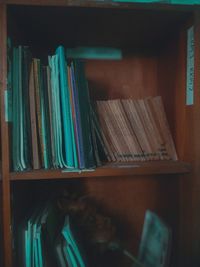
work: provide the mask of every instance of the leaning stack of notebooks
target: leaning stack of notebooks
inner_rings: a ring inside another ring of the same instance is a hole
[[[119,100],[97,101],[97,112],[99,116],[102,139],[104,140],[104,149],[109,161],[120,161],[124,162],[129,161],[165,160],[177,160],[176,152],[172,137],[169,128],[161,97],[150,97],[145,99],[133,100],[134,99]]]
[[[146,99],[134,100],[130,99],[120,100],[97,101],[96,111],[90,100],[89,91],[84,69],[83,60],[68,58],[74,54],[70,49],[65,50],[62,46],[58,47],[54,55],[47,57],[48,65],[43,65],[40,59],[33,58],[28,47],[21,46],[9,50],[8,65],[8,87],[12,95],[12,129],[11,134],[12,164],[14,172],[32,169],[48,169],[55,168],[82,170],[94,168],[101,165],[102,160],[121,162],[130,161],[165,160],[176,160],[177,156],[167,121],[161,97],[150,97]],[[78,54],[85,54],[79,49]]]
[[[56,50],[55,55],[49,57],[47,66],[43,65],[40,59],[32,58],[29,48],[20,46],[13,49],[9,56],[9,76],[12,93],[12,163],[14,171],[20,171],[28,169],[53,168],[73,168],[82,169],[93,168],[95,165],[95,159],[93,152],[92,139],[90,125],[90,109],[87,81],[85,77],[83,63],[79,60],[68,60],[65,49],[61,46]]]
[[[19,228],[18,234],[19,234],[18,244],[19,258],[20,266],[25,267],[48,267],[52,266],[63,267],[85,267],[85,263],[82,256],[79,248],[78,243],[75,238],[70,223],[70,218],[67,214],[63,222],[59,216],[58,211],[54,205],[47,205],[42,208],[38,208],[29,216],[25,219]]]

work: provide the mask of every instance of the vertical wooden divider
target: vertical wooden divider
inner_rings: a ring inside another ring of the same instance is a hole
[[[179,261],[179,266],[200,266],[200,228],[199,229],[200,221],[200,177],[200,11],[194,11],[194,54],[195,58],[194,67],[194,105],[185,107],[186,112],[184,128],[185,136],[184,144],[183,159],[191,163],[192,165],[192,172],[186,176],[180,179],[180,201],[181,205],[180,216],[180,238],[179,242],[180,246]]]
[[[10,190],[9,167],[9,141],[8,124],[5,120],[5,112],[4,93],[6,89],[7,85],[7,50],[7,29],[6,8],[6,4],[0,4],[0,85],[1,107],[1,149],[2,167],[1,171],[2,177],[2,199],[3,203],[2,207],[3,211],[3,243],[4,267],[12,267],[12,251],[11,230],[11,215],[10,194]]]

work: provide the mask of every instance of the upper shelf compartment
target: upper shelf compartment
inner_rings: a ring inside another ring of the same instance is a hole
[[[184,61],[179,64],[179,50],[177,37],[194,12],[188,11],[171,9],[167,10],[147,9],[122,7],[124,8],[106,8],[94,6],[93,7],[67,6],[62,7],[55,6],[8,5],[8,35],[16,45],[28,45],[34,57],[45,58],[55,51],[56,47],[61,44],[65,47],[86,46],[97,46],[122,48],[123,52],[130,52],[136,54],[132,56],[126,55],[122,61],[116,62],[87,62],[86,74],[94,96],[94,100],[100,99],[102,92],[106,92],[105,99],[124,98],[133,97],[134,99],[157,95],[162,95],[167,108],[167,113],[172,131],[176,143],[180,146],[185,141],[178,142],[178,133],[175,123],[179,120],[173,120],[177,113],[176,96],[176,85],[173,80],[179,81],[180,76],[184,83],[185,67]],[[78,173],[64,173],[60,170],[38,171],[34,171],[19,173],[11,173],[10,180],[27,179],[37,179],[64,178],[97,176],[108,176],[168,173],[184,173],[189,171],[188,165],[181,162],[169,162],[165,163],[159,162],[153,162],[141,163],[135,166],[129,165],[125,167],[121,166],[107,166],[100,168],[93,172]],[[179,67],[171,74],[171,65]],[[165,46],[172,41],[172,46],[165,48]],[[184,85],[179,88],[179,95]],[[179,102],[178,108],[183,104]],[[185,46],[185,39],[182,45]]]
[[[83,46],[98,46],[119,47],[124,49],[133,51],[156,50],[176,33],[179,28],[187,19],[191,15],[191,11],[164,10],[142,9],[138,7],[134,9],[130,8],[116,8],[88,7],[90,8],[78,7],[26,6],[21,5],[8,5],[8,35],[18,44],[25,44],[38,50],[47,49],[51,52],[61,43],[66,47]]]

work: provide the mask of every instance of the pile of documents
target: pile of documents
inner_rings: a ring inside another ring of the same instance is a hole
[[[70,225],[70,217],[66,215],[63,225],[63,220],[60,216],[56,209],[53,205],[48,205],[46,206],[35,210],[31,215],[25,219],[19,228],[19,240],[18,245],[20,266],[25,267],[39,267],[52,266],[67,267],[65,266],[74,267],[85,267],[85,264],[81,254],[76,240],[75,240],[73,232]]]
[[[143,99],[118,99],[102,101],[97,101],[97,110],[99,117],[105,153],[109,161],[120,161],[118,162],[135,161],[162,160],[177,160],[177,156],[175,147],[169,127],[162,100],[160,96],[150,97]]]
[[[87,81],[85,77],[83,61],[77,60],[67,60],[65,49],[61,46],[57,48],[55,55],[48,57],[48,66],[44,66],[40,59],[32,58],[29,48],[20,46],[10,50],[9,57],[9,73],[8,77],[12,95],[12,163],[14,171],[20,171],[33,168],[38,169],[43,168],[47,169],[54,168],[74,168],[81,169],[92,168],[96,166],[93,150],[90,122],[90,107]]]

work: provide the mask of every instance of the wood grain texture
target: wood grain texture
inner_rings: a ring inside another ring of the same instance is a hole
[[[22,172],[10,172],[10,180],[32,180],[55,179],[53,178],[62,179],[66,179],[86,177],[103,177],[108,176],[106,177],[119,176],[132,176],[134,180],[134,175],[136,176],[140,175],[165,174],[175,174],[186,173],[190,172],[190,165],[186,163],[179,161],[157,161],[159,162],[153,161],[155,162],[143,162],[123,164],[107,164],[102,167],[100,167],[93,171],[73,172],[67,172],[60,170],[38,170]]]
[[[2,182],[3,216],[3,236],[4,244],[3,242],[4,260],[4,266],[8,267],[12,267],[12,258],[11,253],[12,249],[11,234],[11,223],[10,194],[9,171],[9,146],[8,125],[5,121],[4,104],[4,92],[7,86],[6,82],[7,72],[7,59],[6,48],[7,44],[6,21],[6,6],[1,4],[0,7],[0,63],[1,61],[0,68],[0,85],[1,107],[1,140],[2,174]]]
[[[147,9],[168,10],[194,10],[199,9],[199,7],[191,5],[192,6],[184,5],[174,5],[154,3],[115,3],[108,0],[107,3],[100,0],[83,0],[85,1],[79,0],[27,0],[0,0],[0,3],[9,4],[26,5],[30,5],[51,6],[72,6],[93,7],[114,8],[118,8],[143,9]]]
[[[185,154],[187,153],[185,149],[185,143],[187,139],[186,134],[186,105],[185,107],[186,99],[185,93],[186,87],[186,25],[182,30],[175,35],[174,38],[167,43],[165,49],[161,52],[159,61],[158,66],[159,88],[163,98],[167,115],[169,121],[172,134],[175,141],[178,157],[182,159],[185,158]],[[175,252],[178,256],[179,261],[183,256],[185,252],[181,249],[185,246],[182,243],[181,234],[180,230],[184,223],[183,217],[180,217],[181,211],[184,207],[183,208],[183,203],[180,199],[178,210],[176,216],[179,223],[177,229],[176,237],[175,242]],[[190,179],[187,175],[184,179],[183,183],[188,183]],[[181,180],[179,180],[179,188],[176,194],[179,194]],[[179,263],[178,266],[184,266]]]
[[[199,228],[200,222],[199,207],[200,209],[200,183],[199,179],[200,171],[200,140],[199,138],[200,126],[199,122],[200,114],[200,54],[199,50],[200,44],[200,13],[196,12],[194,17],[195,35],[195,56],[194,91],[194,105],[192,106],[185,107],[185,123],[184,127],[185,131],[184,157],[183,158],[192,164],[192,173],[188,175],[188,179],[180,182],[181,220],[182,222],[180,235],[181,249],[180,266],[199,266],[200,264],[199,248],[200,232]]]
[[[200,233],[199,229],[200,219],[199,213],[200,203],[199,193],[200,155],[200,149],[199,134],[200,128],[199,124],[200,112],[200,55],[199,51],[200,41],[200,17],[198,11],[194,17],[191,17],[179,33],[173,38],[175,39],[170,41],[161,55],[159,65],[159,75],[160,79],[159,86],[163,96],[171,128],[175,141],[178,154],[181,159],[191,163],[192,167],[192,172],[179,181],[180,202],[179,219],[178,236],[179,266],[199,266],[200,262],[199,251],[199,245]],[[195,22],[195,72],[194,95],[194,105],[190,106],[186,106],[186,69],[187,29]],[[166,75],[170,78],[167,80],[165,79]]]
[[[114,220],[119,227],[119,233],[122,238],[124,244],[132,251],[134,255],[137,255],[144,219],[144,215],[147,209],[149,209],[155,212],[165,220],[172,229],[174,238],[176,238],[176,231],[178,224],[177,220],[178,220],[177,212],[178,208],[178,199],[177,190],[178,180],[173,178],[170,180],[168,175],[161,175],[161,180],[156,178],[155,176],[151,176],[147,177],[143,176],[132,179],[132,177],[115,177],[108,179],[107,178],[88,180],[85,182],[88,190],[107,211],[113,215]],[[176,243],[173,243],[173,251],[175,248]]]
[[[3,216],[2,201],[2,182],[0,179],[0,267],[3,267]]]
[[[89,86],[92,98],[97,100],[116,99],[116,98],[120,99],[131,98],[138,99],[143,98],[149,96],[153,96],[157,95],[157,64],[155,56],[141,56],[137,55],[135,56],[126,57],[121,61],[93,61],[87,62],[86,69],[86,75],[89,82]]]

